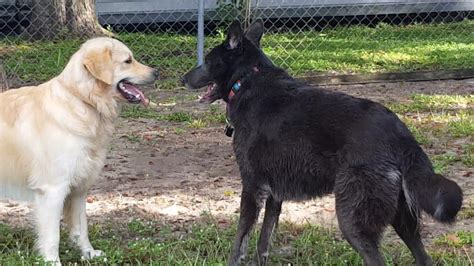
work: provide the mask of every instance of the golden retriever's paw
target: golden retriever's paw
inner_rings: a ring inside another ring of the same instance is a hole
[[[93,258],[105,256],[105,252],[104,252],[100,250],[96,250],[92,249],[90,250],[86,250],[82,252],[82,258],[86,260],[93,259]]]
[[[45,260],[46,265],[53,266],[62,266],[61,262],[57,259],[56,260],[54,259],[50,260],[52,259],[45,259]]]

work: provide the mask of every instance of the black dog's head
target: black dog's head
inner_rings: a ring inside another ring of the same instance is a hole
[[[225,41],[211,50],[206,56],[204,63],[185,74],[182,81],[187,88],[192,89],[198,89],[207,86],[207,91],[201,98],[201,102],[211,103],[219,99],[223,99],[228,102],[228,95],[234,82],[247,72],[252,70],[252,67],[258,64],[269,63],[269,61],[260,49],[260,40],[263,34],[264,29],[261,21],[254,22],[244,33],[242,29],[240,23],[236,21],[231,24],[228,30],[227,36]]]

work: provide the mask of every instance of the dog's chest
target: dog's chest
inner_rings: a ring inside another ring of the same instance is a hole
[[[85,142],[81,152],[79,153],[83,155],[78,157],[75,174],[74,173],[75,178],[74,183],[80,184],[84,182],[87,183],[93,182],[99,175],[103,167],[106,156],[107,147],[109,142],[108,139],[103,137],[86,142]]]
[[[63,176],[72,187],[83,186],[89,187],[99,175],[105,161],[107,146],[108,146],[110,133],[98,128],[97,134],[89,136],[73,136],[66,134],[62,137],[61,144],[63,145],[58,145],[46,147],[46,151],[52,156],[48,160],[47,171],[53,175],[56,173]]]

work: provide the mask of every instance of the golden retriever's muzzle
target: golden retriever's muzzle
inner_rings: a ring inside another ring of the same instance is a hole
[[[158,79],[159,74],[157,70],[155,69],[140,63],[130,57],[127,61],[121,63],[125,68],[117,72],[118,68],[112,59],[112,50],[107,47],[101,50],[89,52],[85,57],[84,62],[84,66],[93,77],[105,84],[112,85],[116,75],[118,81],[115,88],[120,92],[124,99],[131,103],[142,103],[146,106],[149,102],[141,90],[136,86],[138,85],[151,84]]]
[[[159,73],[157,69],[152,69],[148,75],[147,79],[138,79],[133,77],[131,78],[126,78],[117,83],[117,89],[124,98],[130,103],[141,103],[146,106],[149,102],[142,91],[138,87],[137,85],[153,84],[152,83],[159,78]]]

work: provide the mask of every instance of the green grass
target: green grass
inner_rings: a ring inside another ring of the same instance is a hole
[[[180,135],[184,133],[185,131],[185,129],[178,127],[174,129],[174,133],[178,135]]]
[[[474,197],[469,201],[468,199],[467,203],[463,204],[463,205],[458,215],[459,218],[462,219],[474,219]]]
[[[447,153],[444,154],[431,156],[431,158],[435,172],[441,174],[445,174],[448,166],[449,166],[456,162],[460,161],[459,157],[453,154]]]
[[[473,159],[472,144],[468,144],[460,154],[455,154],[452,152],[448,152],[441,154],[430,156],[433,163],[434,169],[436,173],[445,174],[448,168],[454,164],[460,162],[466,167],[474,167]]]
[[[390,109],[398,114],[401,119],[407,126],[417,141],[426,148],[434,148],[441,153],[430,156],[436,173],[446,174],[449,169],[454,169],[459,166],[464,167],[474,167],[474,146],[471,142],[470,138],[474,135],[474,95],[438,95],[412,94],[408,101],[391,103],[387,104]]]
[[[131,119],[137,119],[142,118],[160,120],[158,121],[181,122],[191,122],[193,119],[193,115],[188,112],[182,112],[182,111],[163,114],[151,108],[145,108],[141,106],[137,105],[127,105],[122,107],[121,117]]]
[[[194,120],[188,125],[192,128],[196,129],[200,129],[208,127],[208,122],[203,119],[199,119],[199,118]]]
[[[153,109],[151,108],[143,108],[142,106],[136,105],[126,105],[122,107],[122,110],[120,115],[124,118],[135,119],[143,118],[150,119],[155,119],[160,120],[161,114]]]
[[[205,116],[205,120],[210,123],[219,123],[223,124],[226,123],[226,115],[225,111],[220,110],[217,106],[213,105],[209,105],[209,110]]]
[[[291,73],[301,75],[318,71],[357,72],[362,73],[375,72],[472,68],[474,64],[474,37],[472,33],[473,21],[465,21],[460,23],[395,27],[384,25],[375,28],[361,27],[339,28],[321,32],[279,33],[267,35],[262,42],[266,52],[279,64],[289,68]],[[196,224],[180,233],[150,221],[134,220],[124,225],[109,223],[91,225],[91,240],[96,247],[105,251],[108,264],[195,265],[224,265],[227,258],[236,227],[222,228],[214,221]],[[465,139],[473,135],[472,111],[474,104],[474,95],[433,95],[415,94],[410,97],[409,102],[390,104],[389,107],[400,115],[419,142],[426,147],[434,146],[438,149],[448,141]],[[314,226],[297,226],[283,223],[279,229],[271,255],[271,264],[316,265],[361,265],[361,259],[345,241],[335,240],[333,232]],[[19,39],[0,39],[0,55],[9,73],[17,73],[21,81],[28,82],[44,81],[60,71],[83,40],[67,40],[51,42],[26,42]],[[136,52],[137,57],[146,63],[160,68],[163,79],[158,82],[158,87],[162,89],[178,88],[178,78],[195,64],[195,36],[171,34],[148,34],[132,33],[118,36]],[[164,112],[135,105],[128,105],[123,108],[122,117],[128,119],[151,119],[173,123],[175,134],[183,134],[189,129],[198,129],[212,125],[225,123],[225,112],[214,105],[202,112],[187,112],[175,110]],[[41,262],[33,248],[33,235],[30,230],[16,229],[0,224],[0,265],[29,265]],[[472,232],[459,232],[452,236],[442,236],[429,251],[440,265],[469,265],[469,259],[463,251],[473,245]],[[444,173],[454,164],[462,164],[468,167],[474,167],[474,144],[465,144],[458,153],[451,149],[440,154],[431,156],[437,173]],[[406,247],[397,244],[384,243],[383,250],[388,264],[408,265],[414,262]],[[88,264],[80,261],[80,254],[67,241],[67,236],[63,232],[60,252],[64,263]],[[166,103],[179,105],[196,97],[192,95],[182,99],[178,96],[168,99]],[[463,208],[460,215],[466,219],[474,217],[471,203]],[[140,136],[131,134],[125,136],[130,142],[140,142]],[[220,41],[219,37],[209,37],[207,47]],[[251,256],[255,250],[255,233],[249,247]],[[102,257],[93,263],[105,264]]]
[[[367,73],[379,72],[471,68],[474,64],[474,35],[472,31],[474,21],[467,20],[462,22],[443,24],[423,24],[404,26],[391,26],[383,24],[374,28],[363,26],[342,27],[321,31],[304,31],[296,33],[271,33],[264,36],[262,44],[266,53],[278,64],[288,69],[292,74],[305,75],[309,73],[329,71]],[[179,87],[178,78],[196,64],[196,36],[168,33],[155,34],[133,33],[122,33],[117,36],[135,52],[136,57],[145,63],[159,68],[163,79],[158,83],[160,88],[167,89]],[[2,38],[0,42],[0,56],[4,62],[6,71],[10,74],[16,74],[22,82],[37,82],[44,81],[59,73],[69,58],[83,40],[75,39],[32,42],[22,40],[18,38]],[[217,35],[206,38],[206,49],[222,41],[222,37]]]
[[[398,114],[401,119],[408,127],[419,143],[423,145],[431,145],[433,142],[442,140],[449,141],[447,138],[457,139],[462,138],[468,138],[474,135],[474,95],[438,95],[412,94],[408,102],[398,102],[386,104],[390,109]],[[466,149],[465,153],[461,155],[461,161],[468,167],[472,166],[472,149]],[[445,167],[451,162],[438,164],[438,170],[446,170]],[[442,156],[439,161],[446,161]],[[451,155],[458,159],[458,156]]]
[[[193,115],[187,112],[173,112],[173,113],[161,115],[160,118],[162,120],[172,122],[192,122],[193,120]]]
[[[138,136],[134,134],[128,134],[124,136],[127,140],[133,143],[137,143],[140,142],[140,138],[141,140],[140,136]]]
[[[470,231],[459,231],[454,234],[451,234],[445,235],[439,238],[435,241],[436,244],[440,246],[447,246],[456,248],[460,248],[466,246],[466,247],[470,247],[474,246],[474,232]]]
[[[89,263],[97,264],[122,265],[126,264],[139,265],[143,264],[152,265],[225,265],[235,232],[235,221],[230,228],[221,228],[214,219],[205,218],[206,221],[177,232],[171,228],[160,226],[153,221],[145,220],[133,220],[127,224],[121,225],[114,223],[94,224],[90,226],[91,243],[97,248],[106,252],[106,258],[98,258]],[[300,226],[286,223],[282,223],[277,232],[272,249],[270,259],[270,265],[290,264],[295,265],[361,265],[361,257],[344,241],[336,240],[333,231],[310,225]],[[42,264],[33,247],[33,234],[31,230],[19,229],[14,229],[0,223],[0,265],[23,265]],[[435,244],[441,248],[434,248],[430,251],[437,262],[442,262],[446,265],[468,265],[468,257],[459,250],[472,244],[472,232],[462,232],[457,233],[455,243],[448,242],[454,238],[443,236]],[[382,249],[386,262],[390,265],[408,265],[413,263],[413,259],[407,248],[401,244],[384,242]],[[63,264],[74,263],[81,265],[90,265],[85,261],[81,261],[79,252],[67,242],[67,234],[63,232],[61,236],[60,254]],[[254,232],[249,243],[249,257],[253,259],[256,243],[256,233]],[[447,246],[456,248],[443,248]]]
[[[474,145],[473,143],[469,143],[471,144],[468,144],[464,147],[461,159],[464,165],[465,165],[468,167],[474,167]]]
[[[459,118],[448,122],[448,131],[452,136],[457,137],[463,137],[474,136],[474,116],[470,114],[460,113]]]
[[[149,119],[153,119],[161,121],[176,122],[180,123],[181,122],[192,122],[194,118],[194,115],[188,112],[182,112],[182,111],[163,114],[151,108],[145,108],[141,106],[135,105],[127,105],[129,106],[124,106],[121,113],[121,117],[131,119],[137,119],[142,118]]]
[[[411,120],[407,118],[402,117],[402,121],[404,122],[415,138],[419,144],[426,145],[431,144],[431,140],[427,135],[425,131],[419,126]]]
[[[226,120],[225,112],[216,107],[212,105],[209,106],[209,110],[207,112],[199,113],[193,113],[180,111],[168,113],[164,114],[155,110],[151,108],[145,108],[141,106],[137,105],[128,105],[122,107],[121,117],[129,119],[138,119],[142,118],[147,119],[154,119],[160,121],[166,121],[171,122],[182,123],[192,128],[198,129],[206,127],[212,124],[224,124]]]
[[[417,94],[413,94],[410,98],[410,102],[404,103],[392,103],[387,105],[391,110],[397,113],[403,114],[407,113],[422,112],[438,112],[454,110],[459,110],[470,109],[474,108],[474,95],[435,95]]]
[[[430,25],[414,25],[402,27],[383,25],[373,28],[363,26],[331,29],[318,33],[314,32],[310,34],[301,33],[296,36],[287,33],[278,35],[274,38],[263,38],[263,45],[266,51],[272,58],[277,58],[276,62],[290,68],[293,73],[302,74],[308,71],[318,71],[357,72],[361,73],[376,72],[448,69],[472,67],[474,57],[468,58],[464,57],[464,52],[471,51],[474,47],[470,42],[474,37],[472,33],[472,20],[459,23]]]

